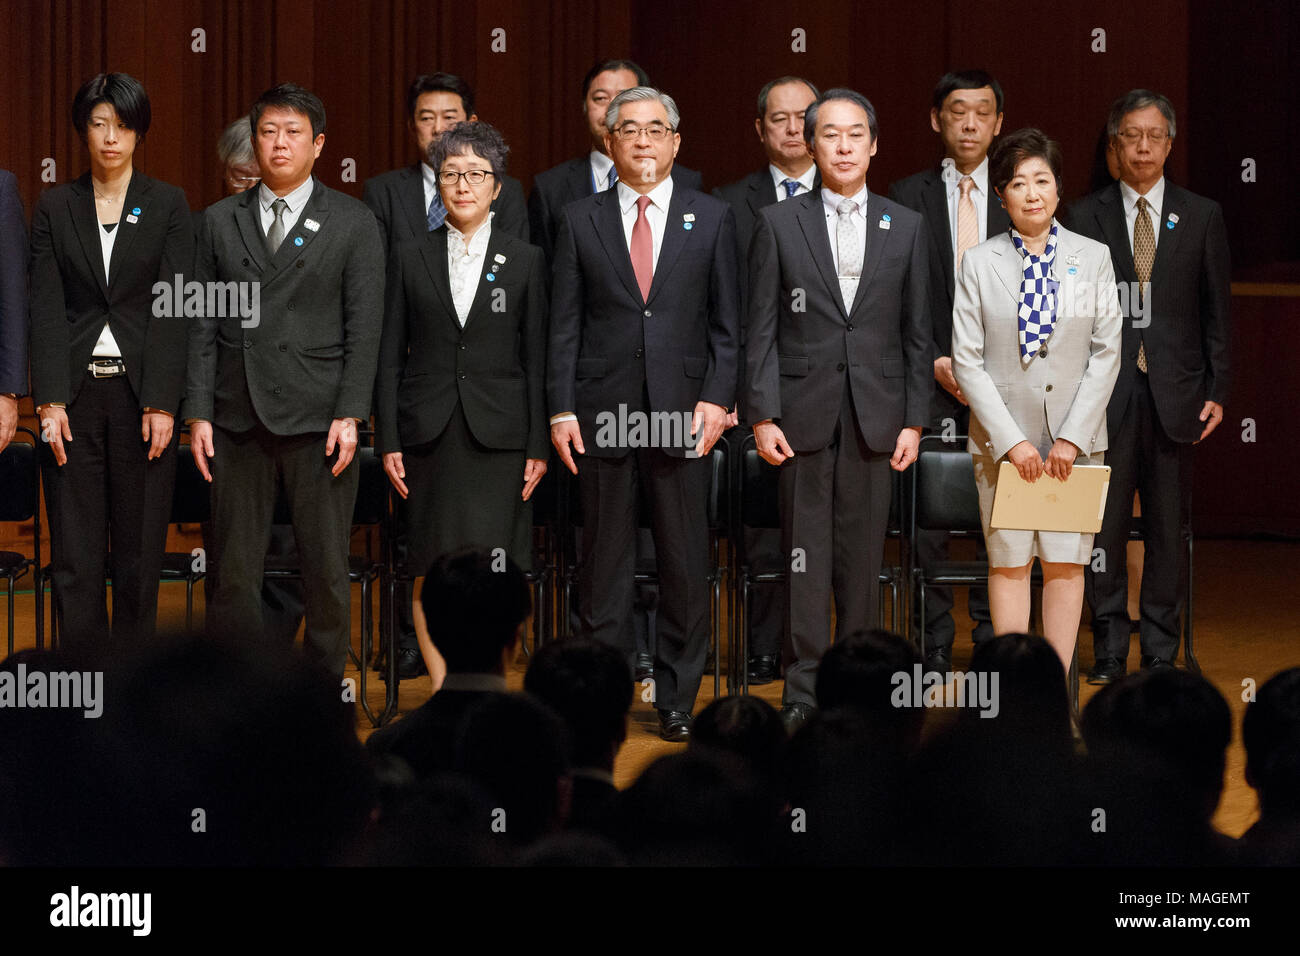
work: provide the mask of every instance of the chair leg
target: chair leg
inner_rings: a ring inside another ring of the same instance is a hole
[[[14,652],[15,628],[14,599],[14,578],[11,574],[8,578],[8,629],[7,656],[12,656]]]
[[[195,580],[192,575],[186,577],[187,596],[186,605],[186,636],[192,636],[193,632],[192,622],[193,614],[193,591]]]
[[[1187,533],[1187,595],[1184,625],[1184,651],[1188,669],[1194,673],[1200,674],[1201,669],[1194,652],[1193,637],[1194,604],[1193,597],[1193,538],[1189,529]]]
[[[1079,675],[1078,644],[1076,639],[1068,675],[1069,692],[1072,715],[1077,722],[1079,712]]]

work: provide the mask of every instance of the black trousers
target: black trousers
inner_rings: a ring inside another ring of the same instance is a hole
[[[890,452],[871,451],[859,430],[846,379],[836,428],[830,445],[816,451],[795,451],[795,456],[781,465],[779,486],[784,551],[789,563],[787,578],[788,627],[795,660],[786,669],[783,703],[815,704],[815,679],[821,656],[831,644],[830,597],[834,599],[837,635],[876,626],[879,577],[890,502]]]
[[[1181,535],[1190,513],[1191,445],[1171,440],[1160,423],[1146,375],[1141,375],[1130,393],[1129,405],[1116,430],[1110,434],[1106,461],[1112,470],[1101,531],[1094,538],[1094,548],[1104,551],[1103,570],[1094,570],[1092,561],[1085,572],[1085,593],[1091,610],[1095,658],[1127,659],[1130,645],[1130,621],[1128,615],[1127,544],[1131,527],[1134,491],[1140,492],[1145,553],[1140,595],[1140,653],[1173,661],[1180,643],[1180,617],[1185,601],[1186,552]]]
[[[655,706],[661,710],[692,711],[707,655],[710,623],[709,612],[707,501],[710,465],[706,459],[676,458],[654,448],[640,448],[618,458],[583,457],[579,463],[580,496],[583,512],[583,558],[579,581],[579,612],[583,633],[622,650],[632,665],[635,652],[634,606],[637,593],[634,580],[639,487],[644,487],[649,496],[661,599],[655,617],[656,639],[654,678]]]
[[[278,481],[282,482],[292,518],[293,532],[301,561],[306,623],[305,652],[341,677],[345,664],[351,629],[348,559],[352,517],[359,480],[359,464],[354,460],[337,479],[329,473],[337,456],[324,456],[325,433],[278,437],[259,425],[237,434],[215,426],[212,495],[213,552],[209,563],[216,566],[216,588],[206,616],[207,629],[216,636],[266,635],[262,598],[264,560],[270,541]]]
[[[125,375],[98,379],[88,376],[67,411],[72,440],[63,442],[68,462],[58,467],[47,443],[42,443],[42,471],[50,526],[52,575],[61,639],[69,649],[90,649],[110,635],[114,642],[148,640],[155,632],[159,583],[176,473],[176,435],[160,459],[147,461],[149,445],[141,438],[142,412]],[[105,568],[111,571],[113,602],[111,629],[106,600]]]

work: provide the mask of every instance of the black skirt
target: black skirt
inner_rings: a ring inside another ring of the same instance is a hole
[[[532,502],[521,501],[526,459],[524,450],[491,450],[475,440],[459,401],[444,431],[431,442],[402,449],[408,492],[409,531],[406,573],[413,577],[423,576],[433,561],[443,554],[466,548],[475,548],[494,555],[499,548],[526,571],[531,569]]]

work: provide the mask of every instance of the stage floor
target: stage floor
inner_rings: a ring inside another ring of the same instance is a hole
[[[1203,672],[1226,697],[1233,713],[1233,740],[1228,753],[1224,791],[1214,822],[1231,837],[1242,834],[1257,818],[1256,796],[1244,779],[1245,754],[1239,733],[1246,686],[1252,680],[1256,688],[1281,669],[1300,665],[1300,641],[1284,595],[1292,593],[1300,576],[1300,547],[1290,543],[1216,540],[1196,541],[1195,617],[1194,649]],[[626,787],[654,759],[682,747],[660,741],[654,705],[641,701],[639,691],[633,702],[628,739],[618,755],[615,776],[619,787]],[[179,631],[184,628],[185,588],[181,583],[162,584],[159,605],[159,629]],[[28,591],[15,598],[17,648],[34,646],[34,618],[32,594]],[[964,598],[957,596],[957,640],[953,653],[954,669],[963,670],[969,663],[971,648]],[[409,712],[428,698],[428,677],[401,682],[398,714]],[[384,686],[373,670],[367,679],[367,698],[376,713],[383,705]],[[521,652],[507,676],[510,689],[520,689],[528,658]],[[1091,632],[1081,629],[1080,664],[1084,672],[1092,663]],[[753,689],[755,694],[779,707],[782,686],[780,682]],[[708,672],[697,699],[696,713],[713,699],[712,672]],[[168,547],[175,550],[197,546],[198,535],[174,533]],[[358,704],[358,731],[363,740],[372,730]],[[202,624],[202,586],[195,589],[195,621]],[[354,636],[360,633],[359,588],[354,593]],[[1136,637],[1127,663],[1131,671],[1139,665]],[[1082,683],[1080,701],[1083,706],[1097,689]],[[0,547],[22,547],[17,539],[0,542]],[[944,711],[930,710],[926,718],[943,717]],[[349,664],[346,676],[357,678],[357,670]]]

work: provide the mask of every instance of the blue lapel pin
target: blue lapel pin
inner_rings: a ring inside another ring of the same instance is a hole
[[[141,207],[136,206],[132,210],[132,215],[139,216],[141,213]]]
[[[300,236],[294,237],[294,245],[300,247],[304,244],[304,239]]]
[[[485,279],[490,282],[494,282],[496,277],[494,273],[490,272],[485,275]]]

